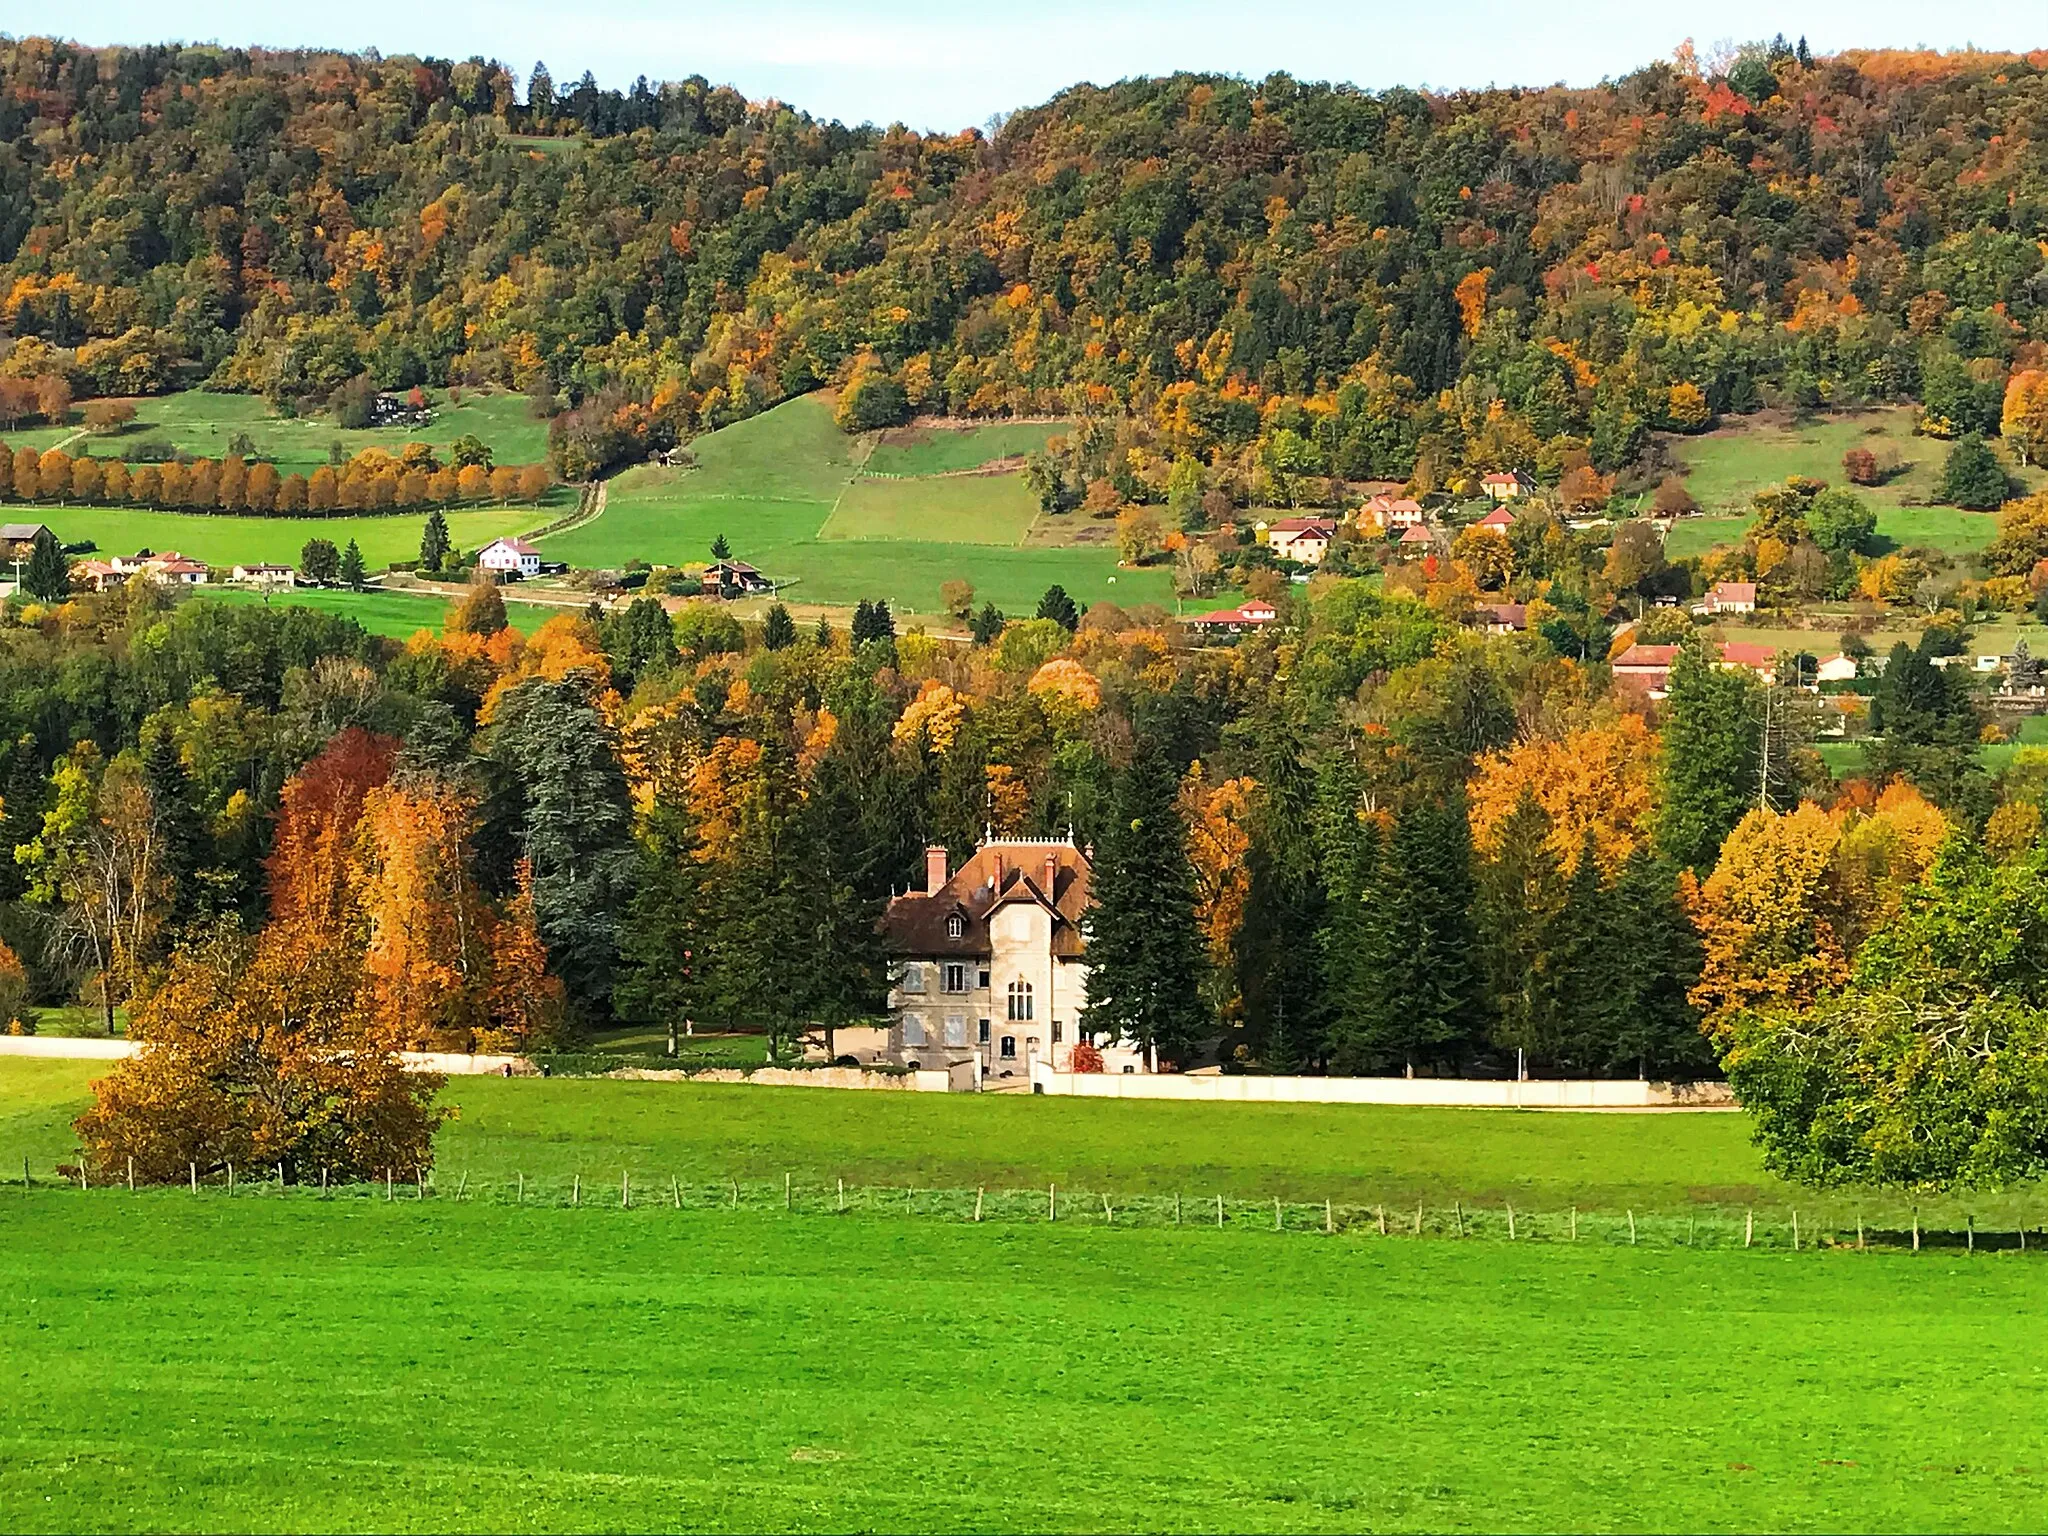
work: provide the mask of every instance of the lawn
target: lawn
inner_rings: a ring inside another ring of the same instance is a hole
[[[836,605],[886,597],[901,615],[939,613],[941,585],[954,578],[971,581],[980,597],[1013,614],[1029,614],[1048,585],[1062,584],[1082,602],[1173,602],[1168,570],[1120,571],[1113,548],[1011,548],[1031,522],[1020,476],[889,480],[856,477],[869,442],[840,433],[824,398],[807,395],[693,441],[695,468],[633,467],[610,481],[602,517],[541,541],[550,556],[579,566],[618,567],[635,558],[664,563],[708,560],[713,539],[724,534],[734,552],[789,586],[790,601]]]
[[[1824,1197],[1794,1190],[1764,1172],[1740,1113],[1563,1114],[1370,1106],[1121,1102],[999,1094],[864,1093],[590,1079],[450,1078],[443,1099],[458,1110],[436,1143],[441,1179],[503,1192],[521,1177],[567,1196],[572,1179],[616,1190],[622,1173],[643,1186],[679,1179],[722,1186],[728,1178],[779,1191],[784,1175],[812,1190],[848,1185],[945,1191],[1060,1187],[1094,1198],[1281,1200],[1411,1210],[1424,1202],[1434,1226],[1459,1202],[1495,1224],[1510,1203],[1528,1220],[1560,1221],[1568,1210],[1682,1223],[1688,1216],[1726,1224],[1752,1206],[1775,1232],[1796,1202],[1808,1223],[1907,1225],[1916,1205],[1901,1198],[1851,1190]],[[41,1177],[72,1156],[71,1121],[85,1106],[100,1063],[0,1060],[0,1180],[27,1155]],[[2048,1198],[2031,1191],[1917,1202],[1923,1224],[1961,1231],[1967,1218],[2005,1232],[2048,1219]]]
[[[350,456],[374,445],[396,454],[409,442],[426,442],[441,450],[463,435],[475,435],[491,447],[498,464],[528,464],[546,458],[547,424],[532,417],[523,394],[466,392],[459,404],[448,404],[444,390],[429,393],[436,410],[433,424],[417,431],[398,426],[345,430],[327,416],[288,418],[276,416],[260,396],[192,390],[163,396],[135,398],[136,420],[116,435],[88,436],[76,425],[5,434],[8,446],[49,448],[62,442],[73,455],[89,450],[97,457],[121,457],[143,442],[160,443],[190,455],[217,460],[227,454],[230,440],[239,433],[249,436],[259,456],[276,464],[281,473],[308,473],[329,461],[330,446],[338,442]]]
[[[1976,1215],[1980,1251],[1963,1253],[1955,1226],[1929,1251],[1854,1252],[1837,1197],[1835,1246],[1814,1244],[1820,1201],[1804,1196],[1806,1244],[1791,1251],[1783,1187],[1760,1172],[1739,1114],[1577,1115],[1345,1106],[1195,1105],[556,1079],[456,1079],[427,1197],[253,1187],[76,1192],[51,1177],[99,1064],[0,1058],[0,1170],[31,1159],[39,1187],[0,1191],[0,1278],[17,1325],[0,1333],[0,1377],[22,1384],[0,1406],[0,1513],[9,1529],[720,1528],[769,1529],[2027,1529],[2037,1524],[2048,1374],[2048,1277],[1997,1223],[2041,1216],[2032,1194],[1925,1208]],[[1760,1246],[1745,1252],[1734,1212],[1758,1203]],[[1432,1204],[1424,1240],[1405,1235],[1410,1197]],[[1209,1224],[1212,1195],[1232,1197],[1227,1231]],[[1063,1189],[1060,1221],[1044,1220],[1044,1186]],[[1341,1231],[1323,1234],[1321,1199],[1337,1200]],[[1358,1203],[1393,1207],[1388,1236]],[[1285,1233],[1270,1230],[1271,1198],[1287,1199]],[[979,1185],[989,1185],[989,1221],[969,1215]],[[1872,1200],[1872,1223],[1910,1207]],[[905,1185],[957,1193],[906,1201]],[[1162,1196],[1188,1195],[1184,1226]]]
[[[1950,443],[1912,434],[1916,413],[1910,408],[1887,408],[1793,423],[1774,417],[1737,422],[1702,436],[1667,440],[1685,474],[1687,489],[1709,514],[1732,514],[1745,509],[1754,490],[1797,474],[1844,485],[1842,457],[1850,448],[1895,449],[1907,467],[1884,485],[1859,489],[1881,513],[1880,531],[1904,543],[1933,541],[1923,535],[1916,539],[1910,519],[1896,534],[1881,519],[1885,509],[1915,513],[1954,512],[1950,509],[1902,506],[1906,499],[1926,503],[1934,496]],[[2048,485],[2048,473],[2035,469],[2015,472],[2029,490]]]
[[[1996,534],[1996,515],[1947,507],[1902,507],[1878,505],[1876,527],[1880,552],[1916,547],[1931,547],[1953,556],[1967,556],[1985,547]],[[1733,516],[1707,516],[1683,519],[1674,524],[1665,541],[1665,554],[1672,560],[1704,554],[1718,545],[1739,543],[1753,518],[1745,514]]]
[[[960,428],[902,428],[885,433],[866,461],[865,472],[872,475],[927,476],[971,470],[1002,459],[1019,457],[1041,450],[1049,438],[1067,431],[1066,423],[998,423]]]
[[[102,554],[174,549],[218,567],[260,562],[297,565],[304,542],[315,537],[331,540],[339,549],[355,538],[371,571],[418,559],[425,513],[318,517],[273,517],[132,510],[123,507],[36,507],[33,513],[67,543],[93,542]],[[540,506],[446,512],[452,541],[461,549],[476,549],[502,536],[519,533],[560,515],[562,508],[544,503]]]
[[[1036,500],[1019,474],[992,476],[941,476],[903,480],[861,478],[846,487],[817,537],[825,541],[870,539],[1014,547],[1020,545],[1040,512]]]
[[[354,618],[367,632],[403,640],[423,628],[439,632],[454,603],[440,594],[416,595],[406,592],[373,590],[358,594],[343,590],[303,589],[266,593],[250,589],[222,587],[193,594],[188,600],[197,601],[303,606]],[[555,614],[577,610],[508,600],[506,607],[508,621],[512,627],[529,634]]]

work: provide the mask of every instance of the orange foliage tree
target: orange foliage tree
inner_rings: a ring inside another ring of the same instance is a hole
[[[1612,875],[1648,837],[1657,741],[1639,716],[1622,714],[1613,724],[1574,731],[1559,740],[1529,740],[1479,758],[1469,789],[1470,817],[1475,848],[1489,857],[1498,851],[1503,826],[1527,791],[1549,817],[1552,830],[1545,842],[1566,877],[1574,871],[1589,834],[1602,868]]]

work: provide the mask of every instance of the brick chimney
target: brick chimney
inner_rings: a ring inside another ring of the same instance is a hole
[[[931,844],[926,849],[926,867],[927,895],[938,895],[948,880],[948,854],[945,845]]]
[[[1042,891],[1048,900],[1054,899],[1056,892],[1056,880],[1058,869],[1058,858],[1056,853],[1049,851],[1045,858],[1042,871],[1043,879]]]

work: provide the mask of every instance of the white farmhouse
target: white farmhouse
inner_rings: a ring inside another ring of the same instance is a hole
[[[523,578],[537,575],[541,567],[541,553],[536,547],[519,538],[511,537],[498,539],[480,551],[477,557],[478,567],[506,576]]]

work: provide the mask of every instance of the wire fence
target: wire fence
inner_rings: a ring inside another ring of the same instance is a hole
[[[1368,1204],[1194,1193],[1132,1194],[1062,1188],[930,1188],[786,1177],[713,1180],[623,1170],[600,1174],[476,1176],[466,1171],[391,1169],[371,1180],[341,1183],[323,1173],[297,1176],[280,1166],[188,1170],[184,1183],[150,1186],[127,1177],[93,1183],[81,1169],[36,1175],[25,1161],[17,1188],[21,1194],[131,1192],[162,1197],[454,1203],[521,1209],[583,1209],[644,1214],[681,1211],[907,1219],[962,1224],[1050,1225],[1316,1235],[1334,1237],[1799,1252],[1846,1251],[2048,1251],[2048,1230],[2037,1224],[1980,1229],[1971,1217],[1961,1226],[1865,1220],[1836,1208],[1713,1208],[1679,1214],[1656,1210],[1560,1209],[1404,1200]]]

